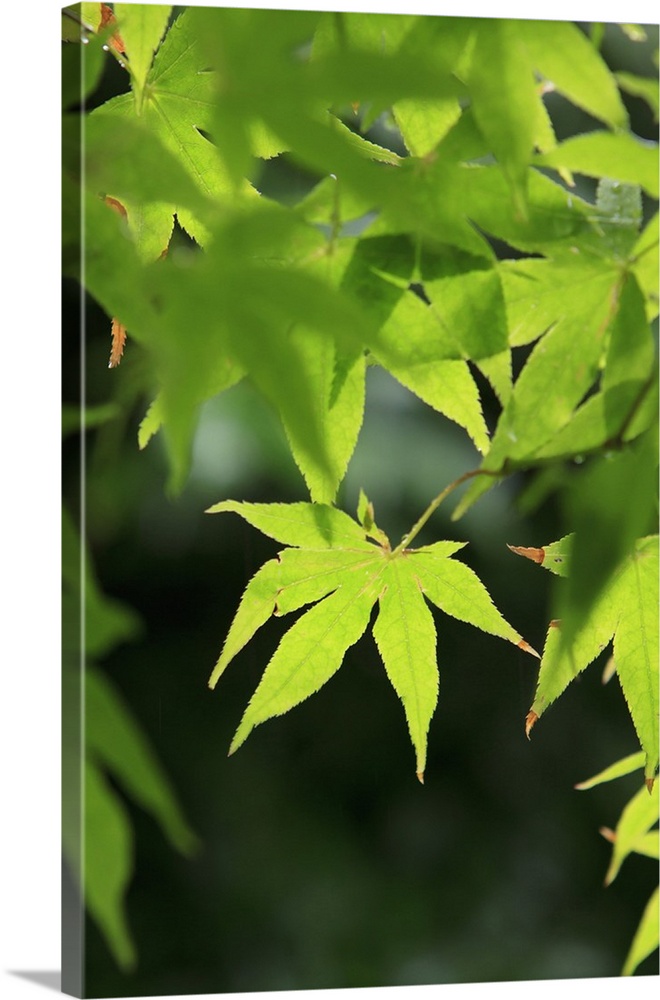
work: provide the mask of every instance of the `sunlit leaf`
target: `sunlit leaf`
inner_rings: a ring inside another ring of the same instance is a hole
[[[535,697],[526,721],[528,734],[544,712],[562,693],[571,682],[614,640],[614,661],[623,692],[645,759],[644,777],[649,787],[654,783],[658,765],[658,538],[653,536],[638,541],[632,554],[621,563],[605,588],[601,590],[587,615],[567,643],[562,637],[560,621],[550,623],[541,663]]]
[[[629,755],[606,768],[591,778],[577,784],[575,787],[580,790],[587,790],[597,785],[631,773],[635,770],[644,768],[644,752],[640,752]]]
[[[282,551],[277,558],[266,563],[248,584],[209,682],[213,687],[228,664],[271,615],[283,615],[316,601],[285,634],[266,668],[232,742],[230,753],[241,745],[255,726],[287,711],[320,689],[338,671],[346,652],[367,629],[374,604],[380,605],[373,633],[388,675],[404,707],[416,758],[416,773],[423,782],[429,724],[437,702],[438,670],[435,654],[435,626],[424,597],[445,613],[508,640],[530,653],[535,652],[497,611],[485,587],[468,567],[450,558],[464,543],[443,541],[417,549],[399,548],[392,550],[386,536],[375,528],[370,503],[363,496],[360,502],[361,524],[335,508],[316,504],[255,504],[226,501],[210,507],[210,512],[234,511],[274,539],[301,547]],[[368,540],[368,534],[379,539],[378,546]]]
[[[630,801],[626,805],[617,824],[614,836],[612,858],[605,879],[605,884],[609,885],[614,881],[626,857],[636,850],[636,845],[658,821],[658,784],[656,783],[650,795],[645,787],[640,788]]]
[[[528,20],[519,22],[521,33],[534,65],[555,88],[572,102],[613,128],[625,128],[628,123],[627,114],[614,79],[605,62],[588,39],[575,24],[558,21]]]
[[[570,138],[552,150],[536,156],[534,162],[548,166],[561,167],[589,176],[613,178],[621,182],[640,185],[652,197],[658,198],[658,144],[640,140],[628,133],[591,132],[587,134]]]
[[[426,765],[426,750],[429,725],[436,706],[438,693],[438,669],[436,659],[436,632],[432,615],[422,596],[421,586],[415,573],[414,561],[401,559],[392,561],[384,578],[385,588],[379,599],[379,612],[373,630],[374,638],[388,676],[404,707],[411,739],[416,755],[416,769],[418,777],[422,782]]]
[[[555,542],[542,547],[524,547],[508,545],[507,547],[516,554],[520,555],[560,576],[568,576],[573,539],[573,535],[571,534]]]
[[[652,111],[656,122],[658,121],[659,109],[659,87],[657,79],[642,77],[632,73],[624,71],[617,71],[615,75],[616,80],[621,90],[631,95],[642,98],[648,105]]]
[[[143,92],[146,80],[155,53],[162,39],[172,9],[171,5],[138,5],[114,3],[114,12],[129,61],[133,89],[135,96],[137,113],[141,112]]]
[[[646,906],[641,920],[636,932],[629,952],[622,970],[622,975],[627,976],[632,975],[640,963],[658,948],[659,934],[659,890],[656,888]]]
[[[479,21],[467,81],[476,121],[500,165],[512,191],[515,217],[520,220],[527,220],[527,174],[536,136],[536,125],[539,115],[537,104],[540,100],[533,76],[533,67],[519,30],[518,22],[505,19]],[[493,75],[497,80],[497,86],[493,86]]]

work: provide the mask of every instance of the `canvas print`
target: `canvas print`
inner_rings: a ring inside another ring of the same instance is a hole
[[[658,975],[658,26],[461,16],[82,2],[62,9],[63,499],[63,991],[75,997],[114,997],[609,978]]]

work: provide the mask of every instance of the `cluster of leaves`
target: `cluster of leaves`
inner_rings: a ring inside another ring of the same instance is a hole
[[[171,7],[114,4],[114,23],[99,4],[81,4],[84,44],[76,54],[64,105],[94,92],[102,69],[103,46],[126,67],[132,89],[84,116],[85,157],[79,177],[80,114],[65,114],[64,202],[84,211],[86,289],[114,319],[116,364],[126,331],[149,359],[151,404],[139,432],[141,448],[159,431],[166,441],[173,492],[185,482],[200,405],[247,377],[278,412],[312,502],[277,506],[222,501],[211,510],[236,512],[288,548],[252,577],[232,625],[211,683],[268,617],[313,605],[283,637],[235,735],[234,750],[257,724],[288,709],[322,686],[367,627],[373,605],[380,604],[373,632],[387,672],[404,706],[420,776],[424,770],[427,734],[438,691],[434,620],[426,603],[534,652],[493,607],[485,587],[453,556],[461,544],[447,541],[412,550],[409,544],[449,491],[471,479],[453,514],[456,519],[501,479],[520,469],[538,469],[533,499],[558,489],[575,538],[561,608],[562,629],[551,628],[527,728],[614,636],[614,660],[645,757],[645,779],[651,787],[658,764],[657,679],[653,680],[649,583],[655,558],[657,365],[652,329],[658,310],[658,146],[632,134],[620,90],[634,91],[657,108],[657,85],[609,71],[594,42],[573,24],[541,21],[189,8],[173,19]],[[366,365],[378,364],[427,404],[467,431],[482,465],[442,492],[397,547],[375,525],[371,504],[361,496],[357,522],[332,507],[363,423]],[[259,195],[259,162],[282,154],[319,178],[312,190],[292,206]],[[554,91],[599,122],[598,127],[558,143],[550,111]],[[492,436],[484,420],[476,369],[489,381],[502,406]],[[77,274],[80,221],[73,213],[64,223],[64,264]],[[167,252],[176,223],[204,252]],[[579,195],[575,177],[597,182],[594,201]]]
[[[646,789],[640,788],[623,809],[615,830],[603,827],[600,832],[613,846],[611,861],[605,877],[605,886],[610,885],[616,877],[624,861],[630,854],[636,853],[658,861],[659,856],[658,821],[658,783],[656,782],[650,796],[646,794]],[[622,969],[622,975],[632,975],[641,962],[658,948],[659,938],[659,892],[657,884],[646,906]],[[644,755],[642,751],[618,761],[595,776],[577,785],[578,789],[585,790],[630,773],[644,766]]]
[[[637,539],[632,551],[619,563],[583,618],[567,636],[566,623],[571,628],[571,620],[551,620],[543,652],[534,701],[526,720],[527,735],[545,711],[577,676],[613,641],[613,653],[604,672],[604,682],[617,674],[642,751],[613,764],[598,775],[576,787],[584,789],[643,768],[646,786],[639,789],[625,808],[614,832],[606,829],[600,830],[613,844],[612,860],[605,879],[606,886],[613,881],[627,855],[635,852],[658,859],[658,783],[655,779],[658,765],[658,721],[659,717],[658,666],[660,659],[658,628],[659,592],[658,535]],[[657,886],[645,910],[623,968],[623,975],[630,975],[642,961],[659,946]],[[575,537],[570,535],[543,547],[510,547],[515,552],[570,581]]]
[[[62,560],[63,582],[62,607],[63,662],[62,691],[63,717],[62,763],[63,773],[62,833],[63,854],[77,885],[83,889],[86,905],[120,967],[130,969],[137,960],[125,910],[125,894],[133,871],[133,831],[128,811],[112,783],[116,782],[124,793],[154,817],[173,848],[190,857],[198,841],[183,816],[170,783],[145,736],[126,703],[102,671],[95,665],[116,646],[135,637],[141,624],[131,609],[101,592],[90,559],[67,509],[62,509]]]

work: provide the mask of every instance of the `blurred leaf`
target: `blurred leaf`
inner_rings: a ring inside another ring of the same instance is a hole
[[[658,249],[658,213],[656,212],[642,232],[632,251],[632,269],[644,294],[647,318],[650,323],[658,314],[658,280],[659,272]]]
[[[658,948],[659,934],[659,891],[657,887],[652,894],[646,906],[632,943],[621,974],[625,976],[633,975],[638,965]]]
[[[603,130],[569,138],[554,149],[533,157],[536,164],[563,168],[589,176],[612,178],[622,182],[641,186],[651,197],[658,198],[658,145],[639,139],[627,132],[610,133]]]
[[[480,261],[474,268],[433,278],[425,276],[423,289],[430,300],[430,311],[435,321],[446,330],[449,339],[456,344],[461,357],[476,361],[499,354],[508,347],[505,307],[499,276],[495,269],[484,267]]]
[[[307,382],[312,388],[312,404],[316,411],[324,451],[328,458],[327,470],[314,454],[299,448],[294,431],[290,432],[290,441],[293,454],[305,478],[312,501],[322,503],[333,503],[356,444],[363,417],[365,397],[365,380],[366,360],[363,352],[356,351],[353,357],[344,357],[342,365],[341,386],[333,392],[337,370],[338,357],[332,340],[303,327],[295,327],[290,334],[290,339],[298,353]],[[289,434],[289,425],[285,419],[285,428]]]
[[[87,753],[95,762],[109,771],[132,799],[153,815],[174,848],[186,855],[192,854],[198,845],[197,839],[184,819],[168,779],[143,733],[133,718],[127,706],[100,672],[88,668],[85,679],[85,700],[87,743]]]
[[[114,3],[114,12],[129,61],[132,86],[135,97],[137,114],[141,113],[144,89],[148,73],[155,53],[165,33],[172,5],[154,5]]]
[[[612,857],[605,881],[606,886],[612,883],[628,853],[637,853],[657,859],[659,847],[657,829],[651,830],[658,819],[658,785],[651,789],[640,788],[623,810],[615,832],[601,828],[601,833],[614,845]],[[658,947],[658,905],[657,887],[644,911],[623,968],[622,975],[632,975],[639,964]],[[644,766],[645,753],[641,752],[629,756],[615,763],[590,779],[575,785],[577,789],[584,790],[625,775]]]
[[[643,217],[642,192],[638,185],[624,184],[606,177],[600,180],[597,187],[596,204],[599,216],[598,225],[603,229],[605,236],[604,244],[614,259],[627,260],[634,245],[637,241]]]
[[[527,214],[523,219],[511,212],[509,191],[504,177],[498,166],[469,165],[451,168],[437,162],[426,170],[433,187],[428,199],[431,207],[426,210],[429,215],[431,211],[470,221],[473,235],[475,223],[479,230],[527,253],[537,253],[556,258],[560,253],[576,255],[574,248],[586,250],[592,245],[600,246],[601,235],[594,229],[593,206],[537,171],[529,170],[527,180]],[[457,242],[457,245],[478,254],[478,249]],[[453,235],[447,242],[455,243]]]
[[[392,106],[393,117],[400,131],[406,147],[413,156],[426,157],[434,150],[461,117],[461,101],[455,96],[434,98],[398,99]],[[398,52],[415,55],[420,58],[431,58],[446,72],[454,73],[470,36],[471,22],[460,18],[443,19],[417,18],[398,44]]]
[[[536,137],[536,124],[539,118],[538,103],[540,99],[535,84],[532,65],[519,30],[519,22],[503,19],[477,21],[476,36],[467,81],[475,119],[500,165],[512,191],[515,219],[522,221],[527,220],[527,172]]]
[[[656,527],[657,505],[657,440],[654,432],[644,437],[634,446],[620,453],[599,457],[578,473],[564,493],[563,502],[566,522],[574,528],[569,579],[563,588],[556,613],[561,618],[564,637],[567,644],[588,614],[599,593],[605,588],[620,562],[633,550],[635,539]]]
[[[75,433],[97,427],[119,416],[120,412],[119,406],[115,403],[109,403],[85,408],[81,410],[76,406],[63,405],[61,423],[63,437]]]
[[[250,170],[250,151],[247,137],[251,122],[259,119],[299,163],[324,175],[330,172],[360,191],[386,194],[385,177],[364,162],[361,149],[356,157],[355,142],[345,130],[338,130],[327,112],[330,108],[374,101],[387,108],[395,101],[407,97],[448,97],[460,90],[459,83],[430,62],[406,53],[389,54],[381,48],[366,47],[342,35],[342,45],[329,44],[313,49],[313,59],[302,54],[321,16],[317,12],[198,10],[194,16],[210,63],[218,70],[218,99],[212,131],[224,137],[221,152],[235,184]],[[269,46],[260,51],[260,59],[245,60],[244,54],[258,37],[268,37]]]
[[[568,424],[563,427],[548,445],[539,450],[536,457],[540,459],[583,457],[608,445],[632,440],[649,429],[657,421],[658,403],[657,386],[651,374],[647,380],[625,382],[617,384],[588,398],[584,404],[578,408]]]
[[[506,338],[503,303],[498,278],[483,259],[438,247],[422,264],[424,292],[433,298],[430,306],[407,286],[414,276],[413,248],[399,237],[379,236],[358,241],[341,285],[368,308],[380,330],[369,341],[372,356],[400,382],[437,410],[466,429],[480,450],[487,450],[488,440],[477,387],[463,358],[495,353]]]
[[[659,110],[659,89],[658,80],[639,76],[625,71],[615,72],[615,77],[621,90],[633,96],[642,98],[650,108],[653,113],[654,119],[656,123],[658,122]]]
[[[62,50],[62,107],[64,111],[80,103],[95,91],[100,81],[105,61],[105,54],[103,50],[103,39],[97,36],[82,34],[86,40],[84,44],[66,44]],[[77,35],[77,41],[81,42],[81,29],[76,22],[67,22],[74,24],[74,31]]]
[[[401,156],[355,133],[339,119],[332,115],[327,115],[326,122],[345,139],[347,147],[354,150],[361,156],[392,165],[398,165],[401,161]]]
[[[77,530],[67,509],[62,507],[62,574],[63,582],[62,605],[63,652],[78,659],[83,653],[91,657],[103,656],[117,644],[133,637],[140,628],[140,622],[134,611],[122,602],[104,595],[99,588],[88,554],[83,555]]]
[[[590,282],[583,287],[581,297],[567,299],[561,285],[554,288],[555,324],[536,345],[515,384],[510,398],[499,419],[490,449],[483,463],[483,469],[494,473],[505,468],[505,462],[531,462],[540,450],[571,418],[573,412],[595,380],[610,326],[616,319],[621,291],[621,279],[616,270],[606,267],[592,269]],[[454,511],[453,518],[458,518],[497,481],[493,477],[481,476],[472,482]],[[546,310],[550,300],[540,302]]]
[[[133,871],[133,834],[126,810],[107,782],[102,773],[91,761],[87,760],[84,767],[85,779],[84,804],[84,895],[87,908],[100,929],[118,965],[126,972],[136,965],[136,951],[128,925],[125,904],[125,893]]]
[[[393,108],[394,117],[409,152],[414,156],[423,157],[431,153],[461,116],[460,102],[454,96],[442,99],[410,99],[397,101]]]
[[[573,679],[593,661],[614,637],[614,659],[618,676],[645,758],[645,778],[649,787],[654,782],[658,764],[658,560],[657,535],[637,541],[633,554],[621,563],[608,584],[601,592],[569,642],[564,640],[560,621],[550,623],[542,659],[535,697],[526,721],[527,735],[546,709],[555,701]]]
[[[110,174],[107,193],[118,196],[119,192],[110,185],[116,171],[120,182],[135,161],[131,179],[159,189],[161,172],[166,184],[173,175],[172,159],[178,164],[178,178],[158,200],[161,229],[171,231],[171,221],[181,199],[189,211],[188,222],[195,237],[195,217],[199,218],[200,194],[211,199],[226,200],[233,196],[233,187],[216,149],[203,133],[211,130],[214,93],[212,74],[208,73],[198,41],[190,26],[190,12],[185,12],[174,21],[156,55],[148,75],[140,117],[136,118],[135,99],[131,93],[115,97],[94,111],[89,120],[90,129],[95,128],[100,142],[112,140],[109,130],[114,123],[118,135],[125,129],[124,143],[130,142],[133,147],[122,155],[104,159],[105,168]],[[150,157],[157,156],[158,147],[164,147],[170,155],[163,159],[163,170],[150,168]],[[128,198],[124,198],[130,217],[135,207]],[[191,186],[198,192],[196,205],[190,199]],[[155,15],[154,26],[161,15]],[[143,154],[147,162],[140,161]]]
[[[577,784],[575,787],[580,790],[587,790],[597,785],[631,773],[636,770],[644,767],[644,752],[638,752],[622,759],[611,765],[593,777]]]
[[[80,42],[83,35],[82,29],[87,26],[90,32],[96,29],[100,20],[100,3],[76,3],[66,6],[62,9],[61,32],[62,41],[69,42]],[[89,16],[90,10],[98,12],[95,26]]]
[[[632,41],[638,43],[645,42],[647,39],[647,34],[643,26],[630,23],[624,23],[619,26],[624,34]]]
[[[134,636],[140,623],[133,609],[103,593],[97,583],[89,554],[82,547],[72,518],[63,507],[62,520],[63,734],[63,851],[74,876],[80,887],[88,910],[102,932],[117,963],[126,971],[135,965],[136,955],[126,918],[125,895],[133,870],[133,834],[129,818],[120,798],[104,776],[108,770],[134,800],[154,816],[173,846],[185,854],[193,853],[198,841],[184,820],[168,780],[137,723],[105,677],[90,664],[93,659],[103,656],[119,643]],[[82,822],[84,838],[81,844],[79,827]]]
[[[92,113],[85,129],[86,179],[88,188],[96,193],[110,194],[124,206],[127,214],[129,229],[142,260],[155,261],[168,246],[176,211],[186,208],[191,212],[207,217],[214,209],[179,157],[174,155],[143,119],[124,119],[115,115],[104,117]]]
[[[86,289],[96,299],[109,317],[115,317],[129,330],[131,335],[143,343],[155,335],[159,325],[159,319],[153,298],[148,294],[150,271],[144,267],[124,219],[98,197],[88,194],[83,202],[86,237],[85,276]]]
[[[550,442],[537,452],[537,457],[543,459],[559,456],[583,456],[591,451],[620,446],[638,436],[657,422],[657,405],[654,340],[646,319],[643,297],[634,276],[628,275],[622,291],[618,309],[610,330],[608,347],[599,391],[587,399]],[[648,477],[655,467],[654,452],[647,449],[646,456],[641,460],[638,475],[639,489],[637,494],[643,502],[654,490]],[[632,538],[642,534],[645,529],[643,524],[632,532]],[[617,512],[621,510],[620,502],[616,507]]]
[[[321,223],[332,228],[340,228],[349,222],[364,218],[373,206],[373,200],[358,193],[338,180],[336,176],[328,176],[315,185],[310,192],[295,205],[295,212],[310,223]]]
[[[605,62],[593,45],[575,24],[558,21],[527,20],[519,22],[519,29],[535,66],[556,89],[576,105],[613,128],[627,128],[628,118],[614,79]]]

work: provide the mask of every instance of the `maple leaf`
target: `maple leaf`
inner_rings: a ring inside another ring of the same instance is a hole
[[[346,652],[366,632],[376,602],[379,610],[372,632],[389,679],[403,705],[416,758],[417,777],[424,782],[428,729],[439,697],[435,623],[427,602],[458,619],[511,642],[538,656],[496,609],[484,585],[469,567],[450,558],[467,543],[443,540],[417,549],[392,548],[386,536],[375,524],[372,505],[361,492],[357,521],[330,505],[307,503],[271,504],[224,501],[209,508],[207,513],[234,512],[275,540],[289,546],[259,569],[248,583],[208,684],[213,688],[228,664],[270,617],[283,615],[313,604],[282,637],[245,712],[229,749],[232,754],[258,724],[284,713],[320,689],[340,667]]]
[[[614,830],[602,826],[600,833],[613,846],[611,859],[605,878],[605,887],[613,882],[626,858],[633,853],[649,857],[657,861],[659,854],[658,831],[658,787],[656,783],[649,796],[643,787],[636,792],[624,807]],[[658,890],[657,885],[646,906],[632,942],[622,970],[622,975],[632,975],[639,964],[658,947],[659,939],[658,916]],[[645,753],[639,752],[619,760],[591,778],[576,785],[577,789],[584,790],[628,774],[644,765]]]
[[[121,94],[93,111],[90,117],[99,122],[137,124],[168,151],[203,195],[220,200],[236,199],[236,193],[216,148],[207,136],[212,131],[216,81],[214,74],[209,72],[197,38],[190,27],[190,16],[184,12],[177,17],[159,46],[158,42],[163,26],[160,21],[152,23],[141,17],[136,24],[129,20],[134,51],[139,51],[141,58],[140,80],[132,79],[134,93]],[[204,244],[208,238],[208,230],[197,214],[184,203],[158,199],[149,203],[127,204],[131,228],[139,251],[145,260],[155,259],[169,241],[175,213],[182,227],[199,243]],[[241,191],[256,197],[256,193],[246,181]],[[132,155],[140,162],[140,152],[137,146]]]
[[[645,758],[645,778],[648,789],[652,789],[658,767],[658,535],[638,539],[631,554],[622,560],[569,642],[564,641],[560,621],[551,621],[547,634],[534,701],[526,718],[527,735],[547,708],[560,696],[572,680],[580,673],[613,641],[614,666]],[[514,551],[561,575],[566,575],[572,535],[548,546],[528,549],[508,546]]]

